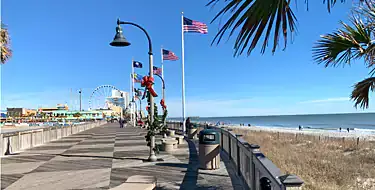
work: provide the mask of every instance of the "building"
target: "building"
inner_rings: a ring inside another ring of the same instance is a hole
[[[61,120],[79,120],[77,119],[83,120],[81,119],[90,120],[100,120],[104,118],[103,113],[104,112],[98,111],[75,111],[59,110],[55,110],[57,111],[52,111],[51,117],[52,115],[52,120],[56,121]]]
[[[129,98],[129,93],[124,91],[121,91],[122,95],[122,96],[124,99],[124,108],[126,108],[130,101]]]
[[[22,117],[25,113],[26,115],[26,109],[24,108],[7,108],[7,116],[10,117]]]
[[[7,108],[6,114],[7,112],[7,117],[29,117],[36,116],[37,114],[37,110],[24,108]]]
[[[26,112],[24,116],[28,117],[32,116],[36,116],[37,114],[37,110],[33,109],[26,109],[25,112]]]
[[[114,118],[116,117],[120,117],[121,115],[121,110],[123,110],[119,107],[116,106],[112,108],[115,110],[109,109],[99,109],[94,111],[98,111],[104,114],[102,115],[107,118],[110,117]]]
[[[68,105],[64,104],[66,105],[61,104],[57,104],[57,106],[56,107],[38,108],[38,114],[43,115],[53,116],[52,115],[52,114],[54,111],[63,110],[68,111],[69,108]]]

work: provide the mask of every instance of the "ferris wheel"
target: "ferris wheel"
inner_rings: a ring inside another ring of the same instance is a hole
[[[120,103],[114,102],[112,101],[118,101],[122,98],[122,93],[119,89],[114,86],[110,85],[102,85],[95,88],[95,89],[90,96],[89,103],[89,108],[90,110],[97,109],[107,109],[111,107],[111,105],[118,104]]]

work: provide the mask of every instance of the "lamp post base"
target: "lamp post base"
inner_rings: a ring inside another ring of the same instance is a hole
[[[157,156],[156,158],[155,153],[154,153],[150,155],[148,159],[148,161],[152,162],[156,162],[157,160]],[[153,150],[152,152],[154,152]]]
[[[157,161],[157,157],[156,157],[154,149],[155,145],[155,136],[151,136],[151,140],[150,138],[151,141],[150,146],[151,144],[150,149],[150,155],[148,159],[148,161],[153,162]]]

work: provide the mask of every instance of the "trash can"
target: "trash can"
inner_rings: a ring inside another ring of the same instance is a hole
[[[208,169],[210,170],[215,169],[219,169],[220,165],[220,138],[219,134],[216,130],[212,129],[204,129],[206,130],[202,130],[199,134],[199,158],[200,168],[203,169]]]

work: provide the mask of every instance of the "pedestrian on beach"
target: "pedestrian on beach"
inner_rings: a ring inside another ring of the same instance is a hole
[[[342,130],[341,126],[339,129],[340,133]]]
[[[299,126],[299,130],[303,129],[302,128],[300,124]]]
[[[347,129],[348,133],[350,130],[348,127]]]

